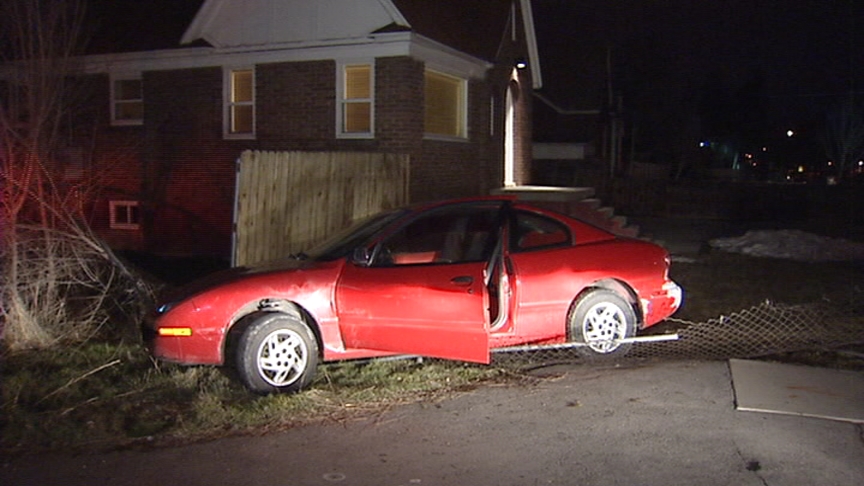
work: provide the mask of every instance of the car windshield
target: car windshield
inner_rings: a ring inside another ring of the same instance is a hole
[[[359,221],[333,235],[319,245],[307,252],[309,258],[320,261],[329,261],[345,257],[353,252],[355,248],[361,247],[369,244],[379,231],[392,222],[409,212],[405,209],[397,209],[379,213]]]

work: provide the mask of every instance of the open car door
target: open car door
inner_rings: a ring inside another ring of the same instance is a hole
[[[372,250],[368,261],[347,262],[337,285],[336,302],[342,336],[346,347],[484,363],[490,362],[489,343],[488,291],[484,279],[484,274],[498,238],[502,204],[498,201],[447,206],[422,214],[380,242]]]

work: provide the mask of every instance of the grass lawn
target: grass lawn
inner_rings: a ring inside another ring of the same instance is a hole
[[[456,392],[489,383],[514,382],[528,378],[508,367],[480,366],[435,360],[402,360],[349,362],[322,366],[313,386],[299,394],[259,397],[246,392],[228,370],[209,367],[183,367],[153,361],[139,341],[128,337],[124,340],[92,342],[56,350],[7,354],[0,359],[0,392],[3,396],[0,411],[0,447],[6,454],[48,449],[105,449],[175,443],[293,426],[318,421],[344,420],[359,414],[377,413],[396,404],[420,400],[433,400]],[[785,304],[827,303],[849,309],[864,304],[864,266],[845,263],[811,264],[708,251],[691,262],[673,262],[672,276],[685,290],[685,304],[675,318],[699,323],[757,305],[767,300]],[[850,359],[852,368],[864,369],[864,360],[821,349],[780,357],[823,365]],[[193,275],[220,265],[216,261],[188,268]]]

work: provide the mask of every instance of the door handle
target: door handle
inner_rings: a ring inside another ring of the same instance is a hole
[[[470,276],[457,276],[450,279],[452,284],[463,286],[467,286],[472,284],[474,279]]]

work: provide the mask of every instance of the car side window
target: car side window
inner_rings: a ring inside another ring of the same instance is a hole
[[[424,215],[408,224],[382,242],[377,252],[373,266],[385,266],[423,264],[440,264],[485,261],[491,252],[498,234],[497,230],[499,206],[459,206],[437,211]]]
[[[537,214],[524,211],[518,211],[515,216],[514,229],[511,233],[511,247],[514,252],[529,251],[568,245],[572,241],[570,232],[567,226],[556,220]]]

